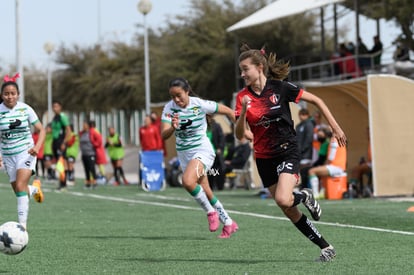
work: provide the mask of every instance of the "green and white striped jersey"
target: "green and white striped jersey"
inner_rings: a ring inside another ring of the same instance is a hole
[[[210,146],[210,141],[206,134],[207,127],[206,114],[211,114],[217,112],[218,108],[218,103],[209,100],[205,100],[197,97],[189,97],[189,103],[186,108],[182,108],[177,105],[172,100],[165,105],[162,115],[162,122],[170,123],[174,114],[178,113],[179,117],[179,128],[175,130],[176,144],[176,151],[183,151],[207,145]]]
[[[22,102],[18,101],[16,105],[13,109],[10,109],[2,103],[0,105],[0,123],[1,145],[1,151],[3,156],[7,156],[16,155],[34,146],[31,130],[30,126],[39,121],[37,116],[33,109],[28,105]]]

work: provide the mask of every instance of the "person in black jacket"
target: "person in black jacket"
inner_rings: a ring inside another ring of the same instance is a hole
[[[315,125],[307,108],[300,109],[298,114],[300,122],[296,127],[296,135],[297,137],[300,156],[300,170],[301,182],[302,188],[307,188],[308,178],[307,170],[311,167],[312,163],[313,151],[313,133]]]
[[[245,166],[251,153],[251,147],[249,142],[246,138],[242,138],[237,146],[235,146],[233,154],[231,158],[227,160],[224,161],[225,169],[224,167],[224,172],[225,174],[229,173],[234,169],[243,169]]]
[[[225,174],[223,173],[224,163],[223,155],[225,144],[225,138],[221,127],[214,119],[211,115],[206,115],[207,123],[208,123],[207,134],[212,144],[215,151],[216,155],[213,166],[208,173],[208,178],[210,186],[213,190],[224,190]]]

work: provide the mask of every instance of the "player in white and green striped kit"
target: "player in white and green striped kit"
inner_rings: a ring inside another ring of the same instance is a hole
[[[4,165],[7,175],[8,173],[10,183],[17,198],[17,202],[18,222],[26,228],[29,209],[29,197],[32,196],[38,202],[42,202],[44,198],[41,189],[41,184],[39,180],[33,182],[33,185],[28,185],[30,178],[34,173],[35,169],[37,155],[45,139],[45,131],[34,110],[27,104],[18,101],[20,95],[16,79],[19,75],[17,74],[11,78],[7,75],[4,77],[4,81],[1,87],[0,122],[0,135],[1,141],[0,145],[1,153],[0,165]],[[31,125],[39,134],[36,145],[34,143],[31,132]]]
[[[224,224],[222,232],[218,238],[228,238],[239,229],[236,222],[231,219],[221,203],[214,195],[209,185],[207,174],[212,166],[215,158],[215,153],[206,132],[207,128],[206,114],[220,113],[226,115],[231,121],[235,121],[233,110],[224,105],[211,101],[201,99],[197,97],[191,96],[191,88],[186,79],[181,78],[177,78],[170,81],[169,86],[169,92],[172,100],[165,105],[162,115],[162,135],[163,139],[167,139],[174,134],[176,139],[176,145],[177,155],[183,171],[183,176],[182,178],[183,186],[194,198],[207,213],[210,231],[215,232],[219,226],[219,220]]]

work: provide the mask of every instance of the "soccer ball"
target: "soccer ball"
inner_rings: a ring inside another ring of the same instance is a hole
[[[26,230],[23,226],[16,222],[10,221],[0,225],[0,252],[9,255],[15,255],[21,253],[26,247],[28,243],[29,238]]]

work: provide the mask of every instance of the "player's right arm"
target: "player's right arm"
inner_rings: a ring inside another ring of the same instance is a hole
[[[163,121],[163,122],[161,126],[161,135],[164,140],[168,139],[175,131],[179,126],[179,118],[177,113],[175,113],[172,117],[171,119],[171,123]]]

